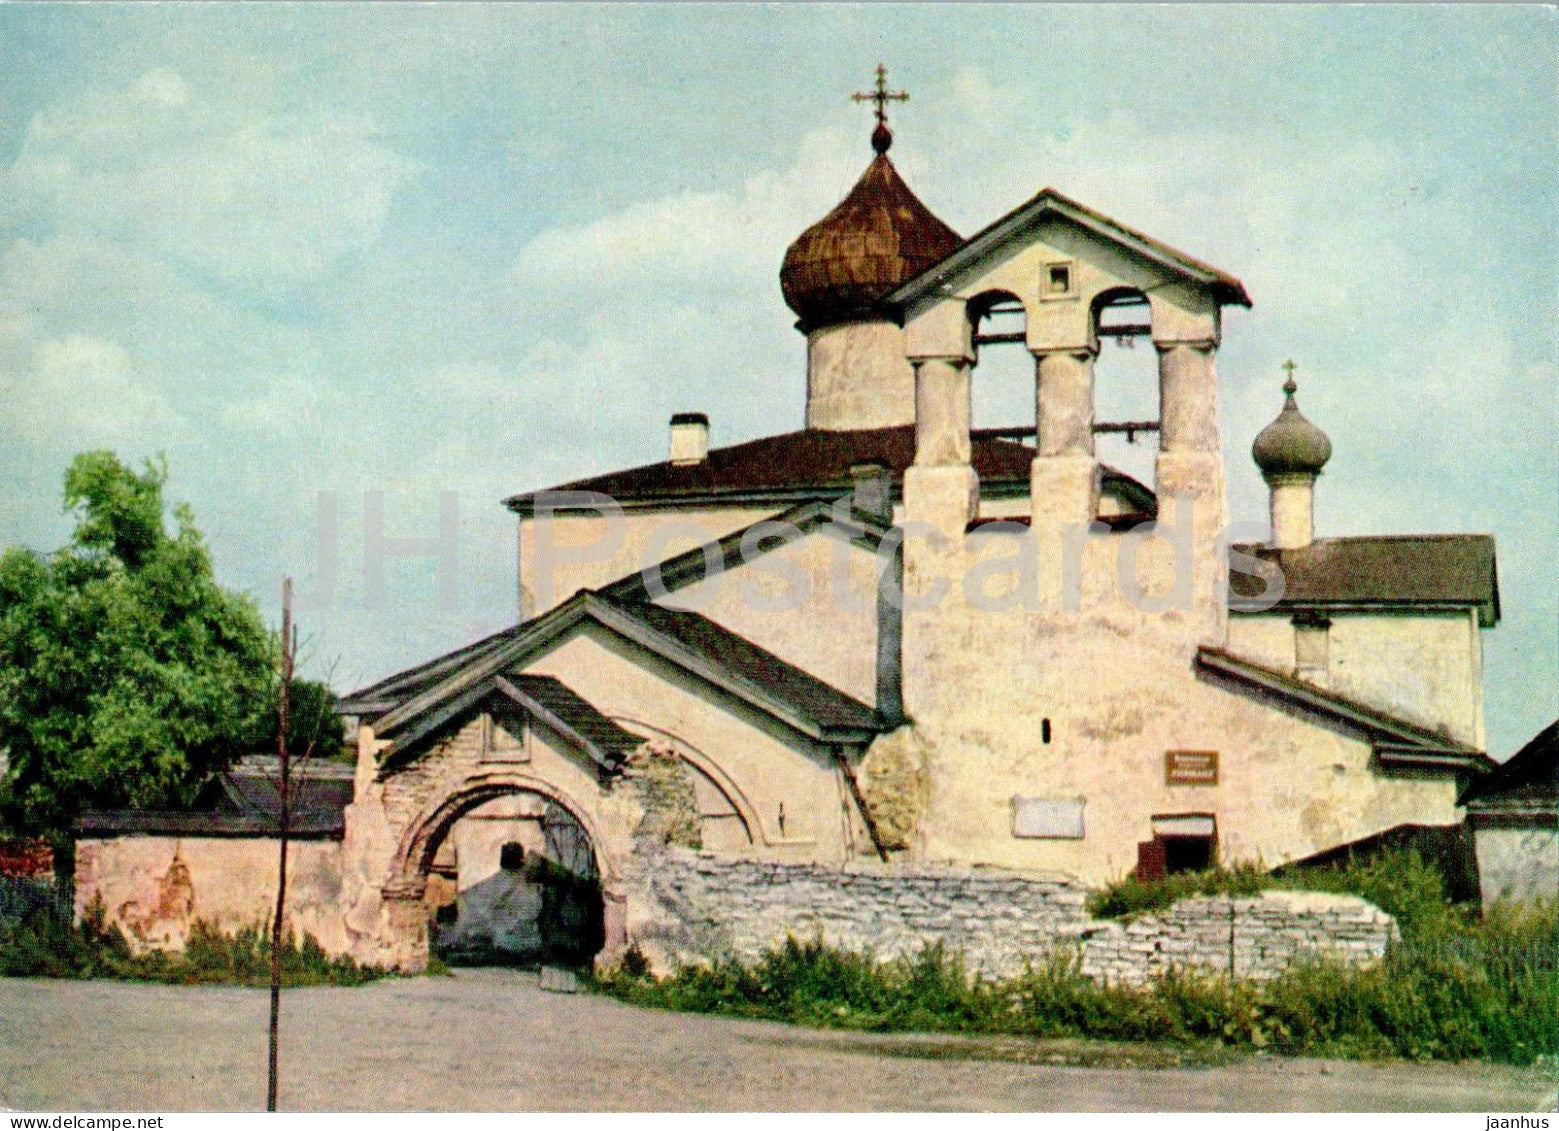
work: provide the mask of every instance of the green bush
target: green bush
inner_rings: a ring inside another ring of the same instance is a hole
[[[725,959],[655,979],[641,960],[598,976],[598,988],[621,999],[651,1007],[762,1018],[818,1027],[952,1032],[1206,1044],[1295,1055],[1453,1060],[1476,1058],[1523,1065],[1559,1052],[1559,903],[1497,908],[1481,921],[1428,899],[1430,884],[1414,871],[1375,876],[1375,893],[1403,922],[1402,937],[1374,967],[1352,968],[1325,961],[1297,965],[1276,979],[1261,983],[1176,971],[1146,986],[1100,985],[1081,973],[1075,953],[1059,951],[998,982],[973,975],[958,955],[937,947],[891,961],[829,947],[820,939],[790,939],[749,963]]]
[[[205,921],[194,922],[183,953],[153,950],[135,955],[117,926],[105,926],[102,905],[93,904],[78,924],[42,908],[0,929],[0,977],[111,978],[183,984],[269,985],[271,944],[269,929],[254,925],[226,935]],[[383,977],[389,971],[327,955],[313,936],[305,934],[300,944],[289,930],[282,951],[282,985],[358,985]]]
[[[1175,874],[1159,880],[1143,881],[1130,874],[1091,895],[1088,906],[1091,915],[1100,918],[1123,918],[1166,909],[1178,900],[1194,896],[1227,895],[1250,895],[1279,885],[1268,872],[1255,865],[1242,864],[1232,868],[1216,868],[1203,871]]]

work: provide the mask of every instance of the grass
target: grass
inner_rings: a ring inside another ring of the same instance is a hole
[[[270,985],[271,932],[260,924],[225,934],[202,920],[193,924],[184,952],[153,951],[134,953],[118,926],[104,926],[101,907],[93,907],[79,925],[45,907],[32,910],[0,928],[0,977],[107,978],[181,984]],[[361,985],[388,975],[386,970],[327,955],[312,936],[305,934],[300,942],[288,931],[282,952],[282,982],[289,987],[320,985]]]
[[[1360,894],[1396,916],[1401,934],[1381,964],[1359,970],[1323,960],[1302,964],[1265,983],[1175,971],[1146,986],[1100,985],[1081,973],[1075,954],[1061,952],[1037,959],[1016,977],[995,981],[974,976],[957,953],[933,946],[910,958],[887,960],[793,937],[749,963],[724,958],[656,979],[638,954],[597,977],[598,989],[631,1003],[668,1009],[768,1019],[815,1027],[872,1031],[1002,1035],[1051,1040],[1096,1040],[1369,1059],[1484,1060],[1527,1065],[1559,1053],[1559,904],[1498,906],[1482,918],[1445,900],[1439,876],[1412,853],[1397,853],[1332,872],[1302,877],[1304,886]],[[1120,884],[1100,904],[1125,915],[1167,905],[1162,889]],[[1177,880],[1162,887],[1177,894],[1261,890],[1249,873],[1225,873],[1225,878]]]
[[[1088,909],[1095,918],[1129,918],[1166,909],[1181,899],[1197,896],[1228,895],[1251,895],[1279,886],[1268,873],[1256,866],[1243,865],[1232,869],[1218,869],[1178,874],[1154,881],[1142,881],[1129,875],[1090,895]]]

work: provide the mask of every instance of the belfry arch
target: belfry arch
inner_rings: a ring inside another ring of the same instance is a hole
[[[1159,378],[1157,355],[1152,345],[1152,311],[1148,295],[1136,287],[1115,286],[1098,293],[1090,303],[1090,335],[1094,348],[1094,453],[1101,459],[1152,485],[1155,479],[1160,425],[1163,414],[1163,392]]]
[[[975,354],[971,383],[971,427],[978,433],[1031,442],[1035,425],[1035,403],[1032,388],[1033,373],[1032,360],[1026,353],[1027,312],[1022,299],[1010,290],[994,289],[969,298],[966,306]]]

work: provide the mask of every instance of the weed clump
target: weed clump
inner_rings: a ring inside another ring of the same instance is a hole
[[[117,925],[106,925],[102,905],[96,902],[86,910],[78,924],[46,907],[37,909],[0,928],[0,977],[107,978],[181,984],[230,984],[260,986],[269,984],[271,944],[269,928],[259,924],[226,934],[204,920],[194,922],[183,953],[153,950],[135,954]],[[388,970],[327,954],[313,936],[306,933],[300,941],[288,930],[282,949],[282,977],[284,986],[360,985],[388,975]]]

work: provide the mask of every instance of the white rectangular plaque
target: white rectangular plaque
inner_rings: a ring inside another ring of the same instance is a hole
[[[1020,838],[1080,839],[1085,836],[1083,814],[1084,800],[1080,798],[1043,798],[1015,796],[1013,800],[1013,836]]]

